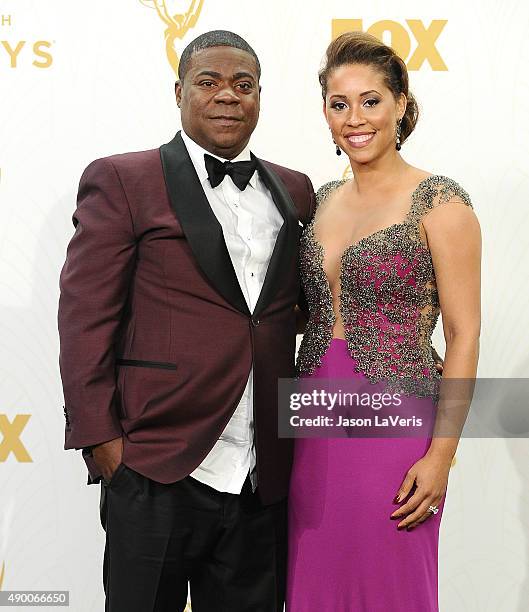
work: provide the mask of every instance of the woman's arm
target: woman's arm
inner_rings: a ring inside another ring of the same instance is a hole
[[[445,205],[438,206],[424,218],[423,223],[432,257],[438,289],[446,347],[443,379],[459,379],[461,383],[447,384],[447,389],[464,389],[463,380],[473,380],[476,376],[479,352],[479,342],[481,318],[480,282],[481,262],[481,234],[479,223],[473,210],[461,202],[453,201]],[[434,437],[427,453],[451,463],[460,438],[454,437]],[[438,408],[438,419],[444,416],[456,418],[456,415],[443,414],[450,410],[451,401],[458,398],[448,398],[440,401]]]
[[[431,253],[438,289],[446,347],[441,396],[438,406],[433,438],[426,455],[411,467],[396,496],[397,504],[406,499],[415,484],[416,490],[408,501],[392,514],[392,518],[406,517],[398,525],[399,529],[415,527],[430,516],[429,507],[438,505],[445,494],[450,466],[459,441],[459,435],[471,401],[471,384],[476,376],[479,350],[480,316],[481,233],[478,221],[472,209],[461,201],[454,200],[434,208],[423,220],[423,226]],[[454,397],[454,388],[460,397]],[[450,434],[444,433],[448,431],[447,423],[450,427]],[[452,385],[449,379],[457,379]]]

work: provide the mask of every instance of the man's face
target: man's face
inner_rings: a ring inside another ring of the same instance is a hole
[[[253,56],[242,50],[225,46],[219,46],[204,49],[194,54],[189,62],[188,69],[183,80],[176,85],[176,98],[181,110],[182,127],[187,134],[203,148],[220,157],[227,159],[233,159],[245,148],[257,124],[260,104],[260,90],[258,82],[257,65]]]

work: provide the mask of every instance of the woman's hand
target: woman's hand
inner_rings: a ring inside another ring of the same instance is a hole
[[[406,517],[396,527],[400,529],[406,528],[410,530],[426,520],[433,513],[428,510],[429,506],[438,507],[444,497],[448,482],[448,478],[451,462],[448,458],[427,454],[410,468],[395,497],[394,502],[398,503],[407,498],[414,487],[413,493],[401,507],[391,514],[391,518]]]

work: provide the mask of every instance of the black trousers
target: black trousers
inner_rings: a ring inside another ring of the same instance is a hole
[[[162,484],[151,480],[121,463],[109,483],[101,483],[101,521],[106,534],[103,576],[106,599],[105,612],[181,612],[185,609],[189,582],[193,612],[282,612],[285,594],[287,534],[286,500],[270,506],[263,506],[247,479],[240,495],[220,492],[190,477],[171,484]]]

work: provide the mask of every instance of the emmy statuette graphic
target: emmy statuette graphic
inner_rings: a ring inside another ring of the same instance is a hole
[[[166,26],[164,34],[165,38],[167,58],[178,79],[179,56],[175,47],[176,39],[182,40],[190,29],[196,25],[202,9],[204,0],[192,0],[187,11],[174,13],[167,5],[170,4],[165,0],[140,0],[141,4],[149,8],[156,10],[158,16]]]

